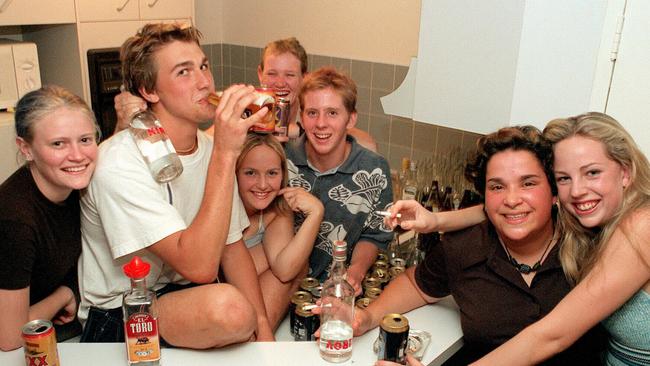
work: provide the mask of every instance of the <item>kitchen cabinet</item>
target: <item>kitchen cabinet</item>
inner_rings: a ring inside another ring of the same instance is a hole
[[[48,18],[47,25],[21,26],[23,40],[37,43],[43,84],[58,84],[81,96],[89,103],[91,102],[87,60],[87,50],[97,48],[119,47],[127,37],[134,35],[147,22],[165,22],[178,21],[191,23],[194,16],[194,0],[76,0],[78,19],[74,19],[75,9],[75,0],[64,0],[72,5],[72,20],[70,24],[51,24],[56,17]],[[12,4],[20,2],[25,3],[62,3],[62,0],[7,0]],[[49,10],[54,15],[57,11]]]
[[[550,0],[498,0],[486,1],[458,0],[422,0],[418,57],[413,59],[404,83],[392,94],[381,99],[385,112],[424,122],[480,133],[488,133],[506,125],[533,124],[542,129],[550,119],[579,114],[591,110],[605,112],[619,120],[633,135],[646,154],[650,155],[650,140],[646,119],[650,112],[650,46],[650,3],[646,0],[602,0],[580,1]],[[620,48],[615,46],[620,35]]]
[[[506,0],[477,2],[469,0],[424,0],[422,4],[419,49],[415,79],[412,119],[479,133],[488,133],[504,126],[516,124],[532,124],[542,127],[552,118],[580,113],[589,109],[594,76],[605,16],[607,0],[580,2],[557,0]]]
[[[74,0],[0,0],[0,26],[13,25],[38,24],[52,24],[75,23],[76,19],[75,12],[75,5]]]
[[[79,18],[81,22],[118,21],[135,20],[156,20],[186,18],[192,17],[193,13],[193,0],[83,0],[78,0]]]

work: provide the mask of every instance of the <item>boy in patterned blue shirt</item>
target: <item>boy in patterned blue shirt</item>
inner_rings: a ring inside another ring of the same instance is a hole
[[[305,134],[286,146],[289,170],[289,186],[301,186],[321,199],[325,207],[325,214],[309,261],[310,275],[322,281],[326,279],[332,258],[332,243],[336,240],[345,240],[348,244],[348,280],[360,295],[363,277],[374,262],[379,249],[385,249],[393,236],[392,231],[383,224],[383,218],[374,213],[378,210],[386,210],[392,203],[392,191],[389,166],[383,157],[360,146],[355,139],[346,133],[355,125],[357,117],[356,106],[357,91],[354,82],[347,76],[330,67],[316,70],[306,76],[300,90],[301,119]],[[296,225],[301,225],[301,218],[296,216]]]

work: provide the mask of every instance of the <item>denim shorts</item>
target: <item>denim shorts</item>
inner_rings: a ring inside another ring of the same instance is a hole
[[[87,320],[80,339],[81,343],[117,343],[124,342],[124,330],[123,313],[121,307],[112,309],[102,309],[95,307],[90,307]],[[159,298],[169,293],[198,286],[197,284],[191,283],[186,285],[169,284],[155,292]],[[161,336],[160,338],[161,346],[170,346]]]

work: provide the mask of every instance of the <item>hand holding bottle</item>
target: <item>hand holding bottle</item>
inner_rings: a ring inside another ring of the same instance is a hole
[[[121,87],[121,92],[114,97],[114,107],[116,112],[117,118],[115,129],[115,132],[128,128],[132,116],[138,112],[143,111],[147,109],[147,104],[144,99],[134,95],[127,91],[123,91]]]
[[[254,91],[254,87],[240,84],[236,84],[231,86],[223,92],[215,112],[214,127],[214,147],[223,153],[234,153],[237,157],[240,152],[248,131],[251,127],[261,122],[263,117],[270,112],[266,106],[247,118],[242,118],[242,115],[247,106],[254,102],[257,97]]]

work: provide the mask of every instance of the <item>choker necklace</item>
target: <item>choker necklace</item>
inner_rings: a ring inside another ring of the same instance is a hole
[[[517,271],[523,274],[528,274],[532,272],[536,272],[541,266],[541,262],[546,254],[550,246],[553,241],[553,237],[552,237],[546,247],[539,260],[535,264],[531,266],[526,264],[521,264],[517,262],[515,258],[511,256],[507,247],[501,240],[501,242],[505,250],[508,257],[510,263],[514,266]]]
[[[196,149],[197,145],[197,139],[195,138],[193,145],[188,149],[184,150],[180,150],[176,149],[176,153],[180,155],[186,155],[191,153]]]

